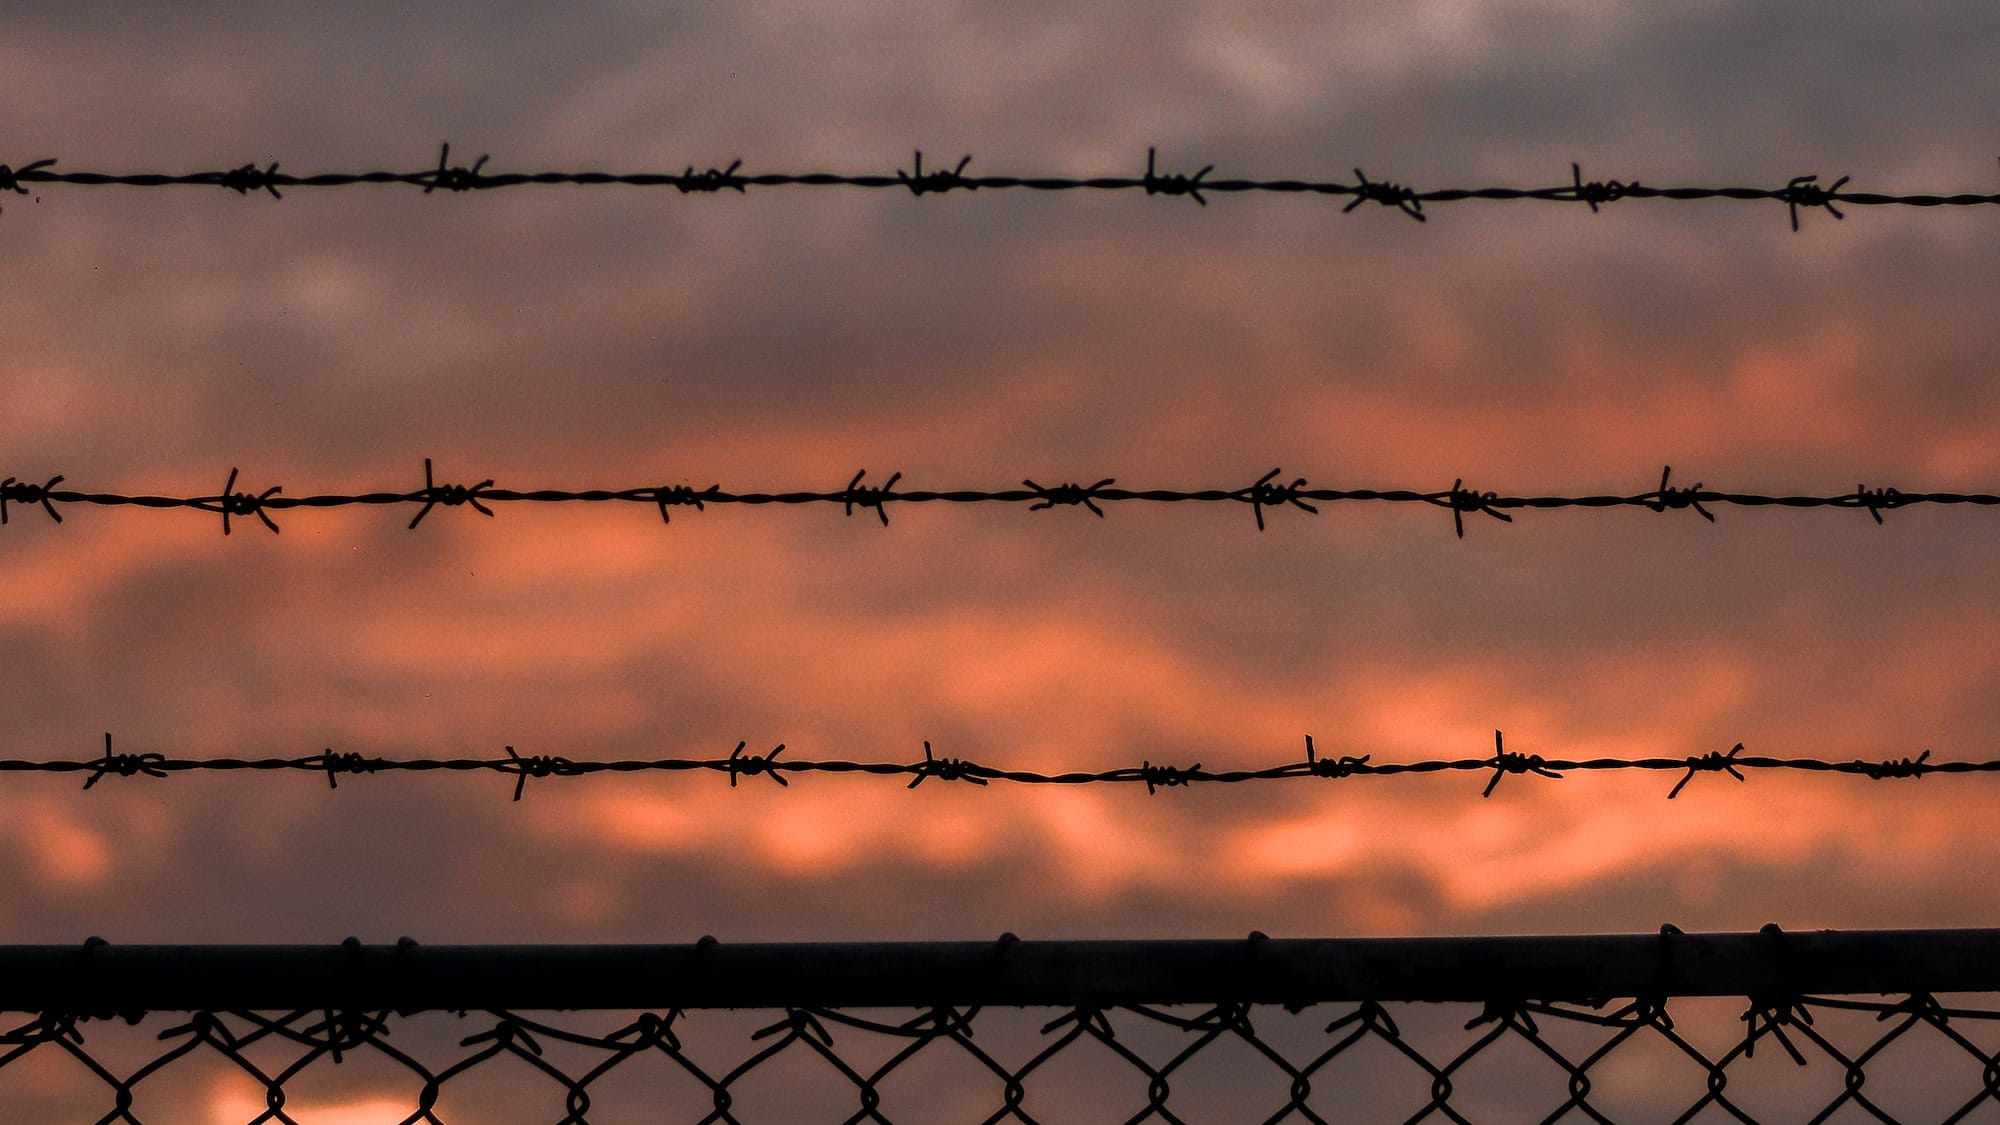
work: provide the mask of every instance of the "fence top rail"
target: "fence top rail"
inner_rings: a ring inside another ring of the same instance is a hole
[[[994,941],[846,943],[696,943],[651,945],[425,945],[406,939],[394,945],[122,945],[94,939],[79,945],[0,945],[0,1010],[102,1015],[154,1011],[317,1009],[366,1010],[931,1007],[967,1005],[1109,1007],[1118,1005],[1229,1002],[1297,1005],[1345,1001],[1573,1001],[1633,997],[1833,995],[2000,991],[2000,929],[1787,932],[1772,924],[1755,933],[1684,933],[1669,925],[1659,934],[1465,937],[1181,940],[1031,941],[1005,935]]]

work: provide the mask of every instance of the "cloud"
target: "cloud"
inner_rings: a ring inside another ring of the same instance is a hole
[[[56,187],[5,201],[5,474],[127,492],[213,490],[231,467],[290,494],[417,487],[424,456],[449,480],[533,487],[839,488],[859,468],[918,487],[1011,487],[1019,480],[1242,486],[1275,464],[1318,485],[1641,493],[1659,478],[1770,492],[1991,487],[1995,409],[1983,284],[1995,266],[1983,215],[1854,208],[1792,232],[1778,204],[1620,201],[1598,213],[1531,203],[1434,205],[1425,224],[1332,198],[1067,194],[529,188],[451,196],[385,187],[287,193]],[[11,671],[13,754],[92,756],[102,739],[187,754],[698,755],[785,741],[796,755],[914,761],[927,737],[942,754],[1035,769],[1291,761],[1309,731],[1329,753],[1484,755],[1496,727],[1529,752],[1684,755],[1729,746],[1844,758],[1977,757],[1995,716],[1984,510],[1861,512],[1522,512],[1511,526],[1478,517],[1459,542],[1439,509],[1333,504],[1255,524],[1234,504],[1049,511],[906,505],[887,527],[825,507],[655,511],[644,504],[440,511],[413,533],[393,510],[296,511],[223,540],[210,516],[70,506],[60,527],[18,506],[0,536],[0,651]],[[1515,2],[1229,8],[959,5],[893,15],[864,6],[619,8],[271,5],[107,17],[30,4],[0,57],[17,78],[6,160],[108,168],[430,166],[441,140],[498,168],[886,168],[972,153],[975,171],[1134,175],[1150,145],[1174,168],[1440,184],[1564,182],[1569,172],[1696,184],[1853,173],[1856,188],[1985,190],[1993,172],[1968,82],[1993,63],[1987,8],[1710,4],[1655,10]],[[1076,792],[803,778],[787,790],[707,776],[538,780],[516,806],[505,778],[232,777],[22,781],[12,934],[321,939],[398,928],[421,937],[959,936],[1011,928],[1114,935],[1656,925],[1660,914],[1739,921],[1760,897],[1823,921],[1987,920],[1957,858],[1974,852],[1976,779],[1799,788],[1790,776],[1706,785],[1667,805],[1668,779],[1511,779],[1481,802],[1476,775],[1351,786]]]

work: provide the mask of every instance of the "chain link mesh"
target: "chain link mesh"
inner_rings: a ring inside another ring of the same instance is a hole
[[[0,1115],[9,1120],[128,1122],[590,1122],[1187,1121],[1757,1120],[1786,1119],[1961,1120],[1977,1113],[2000,1116],[2000,1009],[1945,1002],[1921,992],[1901,999],[1810,997],[1676,1000],[1642,999],[1625,1003],[1323,1004],[1295,1008],[1227,1003],[1206,1007],[849,1009],[603,1013],[202,1012],[88,1020],[52,1014],[19,1017],[0,1036]]]

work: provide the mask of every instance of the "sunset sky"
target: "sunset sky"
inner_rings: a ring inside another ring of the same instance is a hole
[[[427,456],[445,480],[559,488],[721,483],[726,489],[840,489],[858,469],[917,488],[1008,488],[1021,481],[1240,487],[1276,465],[1321,487],[1642,493],[1660,477],[1758,493],[2000,489],[1996,212],[1991,209],[1808,212],[1794,235],[1781,203],[1449,204],[1418,225],[1388,208],[1301,196],[971,193],[538,187],[454,195],[383,186],[267,195],[55,185],[0,199],[0,476],[122,492],[212,493],[230,470],[287,494],[416,488]],[[1392,761],[1516,751],[1566,757],[1750,753],[1847,759],[2000,757],[2000,611],[1992,509],[1861,511],[1524,511],[1510,525],[1416,506],[1342,505],[1253,517],[1239,506],[914,507],[844,518],[837,504],[784,509],[510,505],[489,521],[468,509],[298,511],[223,538],[212,516],[69,506],[60,525],[18,506],[0,533],[1,757],[93,757],[108,730],[133,753],[272,755],[706,757],[786,743],[791,756],[906,761],[938,753],[1018,769],[1276,765],[1317,749]],[[1989,3],[1573,2],[1134,4],[173,4],[105,18],[30,0],[9,3],[0,40],[0,162],[107,171],[418,169],[490,152],[489,170],[894,171],[912,158],[989,174],[1137,175],[1151,146],[1168,167],[1236,176],[1547,186],[1585,175],[1660,184],[1782,184],[1806,172],[1876,191],[1996,191],[2000,10]],[[1031,788],[798,775],[789,787],[710,774],[539,780],[517,804],[503,776],[180,775],[167,780],[11,774],[0,792],[0,940],[560,942],[1027,937],[1317,936],[2000,924],[1991,777],[1902,780],[1705,774],[1669,803],[1674,774],[1508,778],[1483,801],[1481,774],[1177,788]]]

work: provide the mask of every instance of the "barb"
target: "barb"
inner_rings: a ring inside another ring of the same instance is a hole
[[[1301,476],[1285,486],[1271,483],[1280,473],[1280,468],[1273,468],[1235,497],[1252,505],[1258,530],[1265,530],[1264,508],[1289,504],[1311,514],[1318,514],[1319,508],[1301,498],[1301,492],[1307,485],[1307,479]]]
[[[1700,481],[1688,487],[1673,487],[1669,485],[1672,469],[1669,464],[1663,468],[1659,486],[1646,506],[1657,512],[1691,508],[1710,523],[1715,522],[1715,515],[1701,504],[1707,494],[1703,492],[1704,486]],[[1882,523],[1878,514],[1877,523]]]
[[[409,523],[408,528],[414,530],[436,505],[455,507],[469,504],[480,513],[491,518],[495,513],[481,502],[485,492],[494,483],[491,477],[472,486],[456,485],[439,486],[434,482],[431,458],[424,458],[425,486],[411,496],[412,501],[421,502],[422,507]]]
[[[1687,772],[1668,793],[1668,799],[1676,798],[1698,772],[1725,772],[1740,782],[1745,781],[1745,776],[1738,768],[1738,757],[1744,749],[1744,743],[1738,742],[1727,752],[1712,751],[1699,756],[1691,756],[1686,760]]]
[[[449,143],[441,144],[435,165],[412,171],[323,172],[303,174],[282,171],[280,162],[229,164],[210,170],[179,173],[64,170],[50,157],[16,168],[0,163],[0,191],[26,195],[26,185],[151,188],[186,186],[221,187],[244,196],[260,192],[282,200],[281,189],[334,189],[368,185],[417,187],[427,196],[441,189],[453,193],[551,185],[670,188],[683,195],[784,188],[895,190],[918,196],[957,190],[1064,192],[1138,191],[1148,196],[1187,197],[1206,208],[1208,195],[1265,193],[1345,199],[1344,213],[1371,201],[1424,223],[1428,206],[1472,201],[1565,203],[1585,206],[1593,213],[1612,203],[1639,200],[1773,202],[1784,205],[1793,231],[1800,230],[1800,209],[1820,209],[1842,220],[1841,206],[1970,207],[2000,204],[2000,193],[1893,193],[1849,191],[1847,175],[1823,186],[1817,174],[1791,176],[1780,186],[1650,186],[1631,179],[1584,180],[1579,162],[1571,162],[1571,179],[1537,187],[1481,186],[1419,190],[1354,169],[1355,181],[1294,176],[1275,178],[1209,178],[1216,165],[1204,164],[1195,174],[1159,171],[1155,148],[1148,147],[1146,168],[1140,176],[968,175],[969,153],[950,169],[924,169],[919,151],[911,167],[880,173],[801,171],[743,172],[741,159],[699,172],[691,162],[681,171],[487,171],[488,154],[468,165],[452,164]]]
[[[1212,164],[1203,166],[1200,170],[1191,176],[1183,174],[1156,175],[1155,148],[1148,147],[1147,166],[1141,185],[1146,195],[1187,195],[1201,206],[1206,207],[1206,199],[1202,194],[1203,180],[1213,168]]]
[[[766,755],[743,755],[747,742],[739,741],[734,750],[719,764],[728,772],[730,788],[736,788],[739,773],[745,776],[755,776],[761,773],[766,774],[781,787],[788,787],[789,783],[781,771],[798,769],[803,765],[809,768],[817,764],[794,761],[780,764],[775,760],[786,747],[784,743],[780,743]],[[580,771],[592,763],[581,763],[578,767]],[[702,763],[703,768],[712,768],[713,763]]]
[[[742,177],[735,175],[743,162],[739,159],[733,161],[725,168],[719,169],[711,167],[704,172],[697,172],[692,165],[687,166],[682,175],[673,185],[681,194],[701,192],[710,194],[727,188],[743,194],[747,191]]]
[[[697,492],[690,486],[662,486],[655,490],[655,500],[658,506],[663,523],[670,524],[670,516],[667,509],[672,506],[691,506],[697,511],[705,511],[704,499],[713,499],[719,491],[719,486],[713,485],[703,492]]]
[[[1339,778],[1352,776],[1369,763],[1373,755],[1347,756],[1324,760],[1317,758],[1313,736],[1307,734],[1305,738],[1307,772],[1316,777]]]
[[[1594,214],[1598,212],[1601,205],[1624,198],[1628,192],[1641,187],[1638,183],[1627,184],[1618,180],[1585,182],[1581,175],[1580,164],[1572,162],[1573,182],[1573,197],[1586,203]]]
[[[1865,485],[1859,483],[1853,496],[1854,506],[1860,507],[1868,511],[1878,525],[1883,524],[1882,510],[1901,507],[1904,502],[1903,495],[1895,488],[1882,488],[1870,489]]]
[[[1820,187],[1816,173],[1792,178],[1785,188],[1782,197],[1788,208],[1792,230],[1796,233],[1799,229],[1798,208],[1803,207],[1824,209],[1837,220],[1844,219],[1844,215],[1833,203],[1840,198],[1839,189],[1849,181],[1849,177],[1843,176],[1829,187]]]
[[[385,759],[367,757],[357,752],[336,753],[329,747],[322,751],[320,763],[326,774],[330,789],[338,789],[338,776],[343,773],[374,773]]]
[[[901,472],[893,473],[883,486],[866,486],[861,484],[867,473],[866,469],[859,470],[839,495],[839,500],[843,504],[844,514],[851,517],[857,506],[865,510],[873,507],[883,527],[887,527],[889,522],[885,505],[888,501],[904,498],[893,492],[894,486],[901,478]]]
[[[1031,511],[1045,510],[1058,505],[1082,505],[1101,519],[1106,514],[1094,501],[1106,487],[1115,483],[1115,478],[1106,477],[1087,487],[1072,483],[1046,488],[1031,479],[1024,479],[1022,483],[1034,492],[1039,501],[1030,506]]]
[[[462,192],[491,186],[480,175],[480,170],[490,157],[482,154],[470,167],[449,165],[450,144],[446,142],[442,144],[437,168],[428,174],[423,189],[426,195],[441,187],[453,192]]]
[[[1482,793],[1482,797],[1490,797],[1502,778],[1508,773],[1529,774],[1561,780],[1562,774],[1539,755],[1525,755],[1505,750],[1502,731],[1496,729],[1494,734],[1495,752],[1489,763],[1494,773]]]
[[[166,757],[161,753],[123,754],[113,752],[113,735],[107,731],[104,736],[104,751],[103,756],[81,764],[92,771],[82,785],[87,792],[108,774],[129,777],[140,775],[157,778],[166,778]]]
[[[246,195],[259,190],[265,191],[275,199],[283,199],[274,181],[279,165],[274,160],[264,170],[247,163],[238,168],[219,174],[217,182],[241,195]]]
[[[1422,197],[1411,189],[1395,183],[1370,181],[1366,174],[1358,167],[1354,171],[1358,183],[1352,190],[1355,198],[1343,208],[1343,213],[1351,212],[1365,201],[1372,201],[1397,209],[1419,222],[1426,222],[1426,217],[1422,211]]]
[[[1149,760],[1142,763],[1138,773],[1145,786],[1149,795],[1155,794],[1159,788],[1185,786],[1203,776],[1201,763],[1197,763],[1185,768],[1168,765],[1156,766]]]
[[[1482,493],[1464,489],[1462,478],[1455,480],[1449,491],[1432,494],[1427,498],[1429,502],[1448,508],[1452,512],[1456,537],[1462,540],[1464,536],[1463,514],[1482,512],[1497,520],[1511,523],[1514,517],[1498,510],[1500,497],[1492,491]]]
[[[1896,778],[1920,778],[1934,769],[1927,763],[1932,751],[1924,750],[1914,760],[1908,757],[1876,763],[1857,761],[1853,763],[1864,775],[1877,780]]]
[[[516,803],[521,800],[526,782],[531,778],[540,778],[554,776],[572,776],[579,772],[575,764],[561,756],[547,755],[521,756],[511,744],[504,747],[508,763],[503,770],[514,775],[516,780],[512,798]],[[381,767],[377,764],[370,767],[371,771]]]
[[[1911,780],[1939,774],[2000,774],[2000,759],[1933,761],[1928,748],[1917,755],[1879,759],[1749,755],[1740,742],[1729,750],[1676,756],[1568,758],[1506,750],[1503,732],[1496,729],[1491,752],[1393,761],[1369,753],[1322,756],[1312,734],[1305,735],[1305,755],[1262,766],[1226,768],[1158,763],[1148,756],[1137,766],[1049,771],[1009,768],[967,758],[941,757],[925,739],[922,758],[843,759],[780,758],[788,744],[781,742],[765,754],[747,753],[748,742],[740,739],[726,755],[596,759],[557,754],[523,755],[510,744],[497,756],[387,758],[326,747],[296,756],[194,757],[153,750],[138,754],[113,752],[111,734],[104,735],[104,753],[88,758],[0,758],[0,773],[84,774],[86,790],[111,777],[165,779],[184,773],[231,772],[272,773],[296,772],[324,777],[332,790],[341,776],[411,773],[498,774],[512,781],[512,800],[521,801],[528,781],[596,775],[720,773],[734,789],[741,779],[764,775],[782,789],[798,774],[844,774],[906,781],[912,791],[929,779],[986,787],[993,781],[1033,786],[1142,785],[1150,795],[1166,789],[1211,785],[1416,777],[1454,773],[1487,775],[1481,797],[1492,797],[1504,776],[1519,775],[1556,780],[1577,772],[1681,773],[1666,797],[1677,798],[1698,772],[1726,773],[1741,783],[1749,772],[1826,773],[1873,781]]]
[[[67,478],[58,474],[41,485],[19,481],[10,476],[0,482],[0,525],[6,524],[9,520],[7,507],[10,502],[26,504],[39,504],[54,522],[61,523],[63,518],[57,511],[50,497],[50,491]]]
[[[225,537],[232,533],[231,520],[232,515],[245,516],[254,515],[275,535],[280,529],[265,510],[266,504],[283,490],[281,486],[273,486],[257,494],[233,491],[239,470],[232,466],[220,495],[214,499],[213,504],[196,504],[202,510],[219,512],[222,518],[222,530]]]
[[[354,493],[290,493],[278,484],[256,493],[235,491],[237,469],[231,469],[221,494],[168,495],[60,487],[71,478],[58,473],[41,484],[10,476],[0,480],[0,525],[11,521],[10,505],[38,505],[55,523],[63,522],[62,508],[74,505],[159,511],[186,510],[222,516],[225,535],[231,531],[231,517],[255,516],[275,533],[274,513],[362,506],[416,507],[408,526],[414,530],[437,507],[468,506],[490,518],[499,504],[635,504],[652,506],[669,525],[673,507],[704,513],[714,506],[777,507],[838,504],[846,515],[872,510],[886,527],[888,504],[1023,505],[1030,511],[1077,505],[1102,518],[1114,504],[1237,504],[1251,508],[1258,531],[1267,529],[1267,510],[1286,506],[1316,516],[1325,504],[1425,505],[1450,511],[1456,537],[1465,538],[1467,515],[1480,514],[1510,524],[1522,510],[1582,509],[1599,511],[1624,508],[1661,513],[1690,509],[1712,524],[1717,518],[1710,506],[1755,509],[1842,509],[1863,512],[1881,524],[1883,511],[1922,507],[2000,507],[2000,494],[1930,491],[1878,486],[1821,494],[1773,494],[1716,490],[1702,483],[1673,486],[1671,465],[1663,469],[1657,488],[1633,494],[1517,494],[1468,488],[1460,477],[1444,490],[1311,487],[1303,475],[1283,484],[1275,467],[1250,485],[1183,488],[1118,486],[1116,476],[1105,476],[1088,485],[1072,482],[1044,486],[1032,477],[1021,478],[1020,487],[931,489],[902,488],[903,474],[894,472],[882,485],[866,484],[867,470],[855,473],[843,486],[824,490],[731,490],[718,483],[706,486],[647,484],[618,488],[499,488],[490,477],[470,485],[437,482],[430,457],[424,459],[424,485],[413,490]]]
[[[915,789],[927,778],[934,776],[943,781],[965,780],[976,786],[985,786],[990,783],[976,771],[982,768],[973,763],[959,759],[934,757],[932,743],[926,739],[923,743],[924,759],[906,788]]]
[[[944,193],[956,188],[977,191],[978,183],[965,179],[962,173],[972,159],[969,154],[961,158],[954,168],[947,170],[935,170],[929,173],[924,173],[921,150],[914,152],[914,172],[907,174],[899,170],[896,175],[909,189],[913,195],[920,196],[926,193]]]
[[[29,194],[28,190],[20,185],[23,178],[36,183],[36,174],[53,166],[57,162],[52,157],[32,162],[17,170],[5,164],[0,164],[0,191],[23,195]]]

